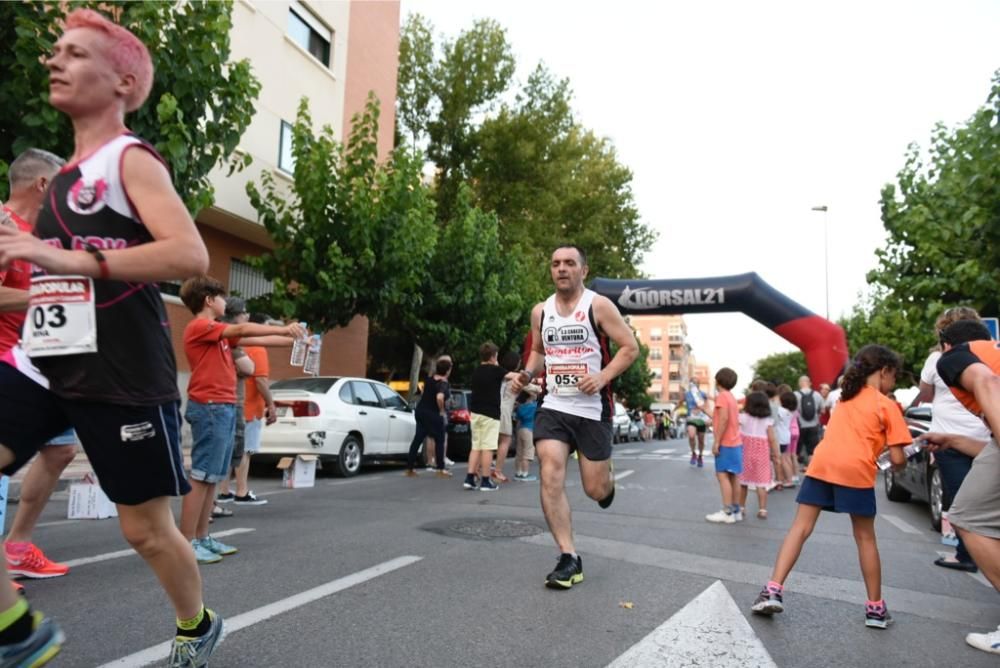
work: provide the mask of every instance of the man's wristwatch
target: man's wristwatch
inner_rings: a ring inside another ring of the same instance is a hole
[[[526,383],[530,383],[531,381],[534,377],[534,373],[531,371],[527,369],[523,369],[520,373],[524,376],[528,377]]]

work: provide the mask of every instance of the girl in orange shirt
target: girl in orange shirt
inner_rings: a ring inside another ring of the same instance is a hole
[[[907,426],[895,403],[885,396],[894,387],[901,360],[895,352],[883,346],[867,345],[860,351],[844,375],[840,402],[829,423],[823,440],[816,448],[797,498],[799,504],[795,519],[781,546],[771,578],[751,607],[754,613],[768,615],[783,612],[783,583],[792,569],[823,510],[850,514],[868,598],[866,605],[866,627],[885,629],[892,621],[881,595],[881,568],[874,527],[876,509],[874,488],[877,469],[877,458],[888,445],[892,463],[896,470],[906,466],[906,459],[902,447],[912,442]]]

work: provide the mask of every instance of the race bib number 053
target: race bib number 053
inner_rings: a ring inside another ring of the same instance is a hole
[[[587,374],[587,365],[583,363],[573,363],[569,364],[553,364],[548,368],[547,377],[547,387],[557,396],[563,397],[579,395],[580,391],[577,386],[581,377]]]
[[[22,342],[25,352],[31,357],[43,357],[97,352],[97,335],[94,288],[92,279],[80,276],[45,276],[32,279]]]

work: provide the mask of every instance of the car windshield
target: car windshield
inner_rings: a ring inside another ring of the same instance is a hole
[[[270,385],[270,390],[297,390],[320,394],[326,394],[330,389],[339,379],[338,377],[312,377],[308,378],[298,378],[281,380],[277,381]]]

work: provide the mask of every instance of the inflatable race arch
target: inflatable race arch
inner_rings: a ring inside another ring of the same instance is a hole
[[[690,279],[625,280],[597,278],[588,287],[609,299],[625,314],[642,315],[692,314],[725,312],[743,312],[800,348],[805,356],[810,376],[815,384],[826,383],[832,384],[844,369],[849,357],[845,332],[840,326],[815,314],[776,290],[754,273],[732,276]]]

